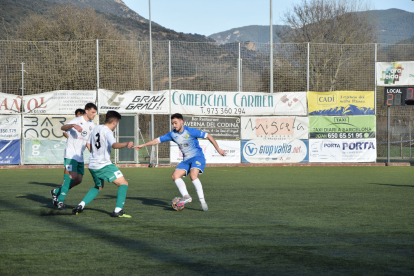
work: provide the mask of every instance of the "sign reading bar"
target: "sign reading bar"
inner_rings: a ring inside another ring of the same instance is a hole
[[[192,128],[196,128],[202,131],[210,134],[217,140],[240,140],[240,117],[217,117],[209,116],[211,117],[191,116],[184,116],[184,125]]]

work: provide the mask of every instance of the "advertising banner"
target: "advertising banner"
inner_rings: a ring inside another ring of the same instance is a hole
[[[310,139],[360,139],[375,138],[376,130],[376,117],[373,115],[366,116],[309,116],[309,123]]]
[[[226,151],[227,155],[222,157],[216,150],[212,144],[207,140],[199,140],[200,147],[202,148],[206,159],[206,164],[221,163],[240,163],[240,141],[234,141],[216,140],[220,148]],[[177,144],[173,142],[170,142],[170,163],[178,163],[183,161],[183,156]]]
[[[74,114],[75,110],[79,108],[84,108],[85,104],[90,102],[95,103],[96,101],[96,90],[62,90],[58,91],[55,91],[32,95],[23,96],[23,104],[22,101],[22,96],[10,95],[0,93],[0,113],[5,114],[9,114],[21,112],[21,107],[23,107],[23,113],[36,114]]]
[[[247,139],[262,140],[270,140],[289,141],[299,139],[308,139],[309,129],[309,122],[308,117],[241,117],[241,138],[245,140]]]
[[[0,165],[5,165],[20,164],[21,159],[20,158],[20,139],[16,139],[18,140],[0,140]]]
[[[399,62],[376,62],[376,72],[377,86],[395,86],[410,85],[414,85],[414,61],[403,61]]]
[[[243,92],[216,92],[194,91],[175,90],[171,92],[171,113],[176,113],[198,115],[225,115],[229,116],[248,115],[307,115],[306,92],[281,92],[275,93]]]
[[[20,112],[21,106],[21,101],[22,97],[21,96],[13,95],[2,93],[0,93],[0,114],[15,114]]]
[[[63,134],[61,127],[67,123],[74,118],[74,115],[24,115],[23,122],[23,139],[66,139]],[[97,126],[99,118],[96,115],[93,121]]]
[[[0,140],[13,140],[20,139],[21,137],[21,116],[19,115],[0,115]]]
[[[184,116],[184,125],[192,128],[196,128],[202,131],[210,134],[217,140],[240,140],[240,117],[219,117],[211,116],[207,117],[197,116]]]
[[[246,140],[242,139],[242,163],[307,163],[309,159],[308,156],[308,140],[293,140],[288,142],[284,141],[260,140]]]
[[[375,97],[373,91],[335,91],[331,92],[307,92],[309,115],[331,115],[335,116],[352,115],[374,115],[374,105]]]
[[[348,139],[313,139],[309,140],[309,150],[310,148],[309,161],[312,162],[376,162],[376,138],[373,139],[356,139],[352,140]]]
[[[25,146],[24,155],[24,160],[25,164],[63,164],[64,158],[64,153],[66,142],[66,140],[38,139],[32,139],[30,140],[24,140],[24,148]],[[84,156],[85,164],[88,163],[90,152],[85,148]]]
[[[99,89],[99,108],[101,113],[105,113],[109,110],[114,110],[120,113],[125,113],[158,114],[169,114],[169,91],[167,90],[154,92],[146,91],[141,91],[137,90],[122,92],[118,92],[101,89]]]

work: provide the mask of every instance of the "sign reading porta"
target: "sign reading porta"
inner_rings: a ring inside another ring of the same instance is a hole
[[[211,117],[193,116],[184,116],[184,125],[192,128],[196,128],[202,131],[210,134],[217,140],[240,140],[240,117],[217,117],[209,116]]]
[[[310,150],[309,159],[310,162],[376,162],[376,138],[372,139],[362,139],[358,140],[346,139],[339,139],[335,140],[327,139],[309,139],[309,146]]]

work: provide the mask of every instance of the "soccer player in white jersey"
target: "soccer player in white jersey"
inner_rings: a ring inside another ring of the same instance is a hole
[[[92,103],[85,104],[85,115],[73,119],[67,124],[61,127],[61,130],[66,131],[69,137],[66,143],[64,158],[65,173],[64,174],[64,181],[62,187],[56,192],[51,191],[52,197],[56,194],[57,200],[53,202],[60,210],[65,209],[64,200],[72,184],[81,184],[84,173],[84,162],[83,153],[90,135],[95,125],[92,121],[96,115],[97,111],[96,105]]]
[[[198,177],[198,175],[203,173],[206,161],[204,155],[197,138],[207,138],[213,145],[220,155],[225,156],[226,152],[220,148],[214,138],[209,134],[201,131],[197,129],[184,126],[183,116],[178,113],[171,115],[171,122],[174,128],[174,130],[164,135],[149,142],[133,147],[138,150],[146,146],[150,146],[169,141],[173,141],[177,143],[183,155],[183,160],[176,168],[172,176],[172,178],[182,195],[182,200],[176,205],[185,204],[193,201],[187,190],[185,183],[182,178],[189,174],[194,185],[202,207],[203,211],[208,211],[208,206],[205,200],[202,185]]]
[[[118,186],[116,206],[114,211],[111,216],[114,217],[131,218],[122,209],[125,202],[128,187],[128,183],[120,170],[110,161],[111,148],[118,149],[126,147],[130,148],[133,147],[133,142],[116,143],[113,132],[121,118],[121,115],[115,111],[108,111],[106,115],[105,125],[100,125],[95,127],[86,146],[90,149],[91,155],[89,161],[89,169],[95,183],[95,187],[89,190],[89,191],[79,205],[73,209],[72,213],[75,214],[82,212],[86,204],[90,203],[104,187],[104,181],[111,182]]]
[[[61,192],[61,188],[62,188],[61,186],[60,188],[51,190],[50,193],[52,196],[54,206],[55,205],[57,204],[57,199],[59,196]],[[79,117],[84,115],[85,113],[84,109],[77,109],[75,112],[75,117]],[[78,179],[75,179],[69,188],[70,189],[71,189],[81,183],[76,180]],[[65,130],[63,133],[63,134],[67,140],[69,137],[68,133]],[[64,170],[64,174],[67,173],[66,167]],[[63,186],[63,184],[61,185]]]

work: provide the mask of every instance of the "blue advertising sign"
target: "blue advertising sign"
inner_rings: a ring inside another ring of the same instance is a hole
[[[20,139],[16,140],[0,140],[0,165],[20,164],[21,159],[20,158]]]

